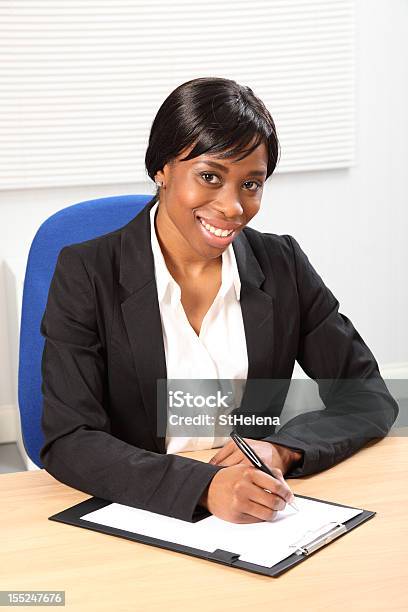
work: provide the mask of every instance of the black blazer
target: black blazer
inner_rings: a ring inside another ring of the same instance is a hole
[[[39,455],[46,470],[61,482],[94,496],[190,521],[203,516],[203,509],[196,504],[212,478],[221,467],[166,453],[165,438],[157,436],[156,379],[167,379],[165,357],[150,238],[150,218],[151,200],[140,213],[125,226],[101,237],[63,248],[59,254],[40,328],[46,342],[42,358],[43,394],[42,426],[45,439]],[[317,273],[293,236],[261,232],[246,226],[233,242],[241,283],[241,305],[248,352],[248,380],[240,410],[280,416],[296,359],[309,377],[317,380],[325,409],[299,415],[283,426],[280,431],[245,428],[237,429],[248,437],[268,440],[304,452],[303,461],[286,476],[297,477],[327,469],[355,452],[369,441],[387,435],[398,413],[398,407],[380,376],[376,360],[348,318],[338,312],[339,303]],[[255,386],[251,379],[283,380],[267,394]],[[354,379],[352,388],[338,388],[332,379]],[[365,381],[364,394],[355,387],[360,379]]]

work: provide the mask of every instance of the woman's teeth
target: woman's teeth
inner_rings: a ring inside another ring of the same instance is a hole
[[[216,228],[210,225],[200,218],[199,220],[202,225],[209,231],[215,235],[218,236],[224,237],[228,236],[232,234],[234,230],[223,230],[219,228]]]

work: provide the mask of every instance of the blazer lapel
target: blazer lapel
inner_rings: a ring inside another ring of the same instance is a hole
[[[157,414],[157,379],[167,379],[167,372],[159,306],[154,271],[154,262],[150,236],[150,211],[155,202],[153,201],[144,207],[136,217],[122,229],[120,264],[120,283],[126,291],[121,307],[134,361],[145,409],[157,442],[158,452],[165,453],[165,436],[158,436],[158,425],[163,429],[163,422],[158,423]],[[247,344],[248,360],[248,379],[271,378],[273,369],[273,298],[260,288],[265,277],[243,230],[232,243],[236,259],[241,282],[241,307]],[[249,407],[250,395],[245,390],[241,408]]]
[[[150,205],[146,205],[142,210],[122,231],[120,266],[120,284],[127,289],[127,296],[121,304],[122,313],[132,351],[137,375],[144,405],[157,444],[158,452],[165,453],[165,437],[158,437],[157,402],[157,379],[167,379],[167,372],[159,306],[154,271],[154,262],[150,236],[150,209],[155,204],[154,200]]]
[[[254,254],[244,229],[232,243],[236,258],[241,284],[241,293],[240,300],[247,345],[248,361],[248,378],[270,378],[273,370],[273,338],[272,334],[274,317],[273,298],[260,288],[264,280],[265,276],[257,259]]]
[[[265,276],[251,246],[248,238],[244,229],[232,243],[236,257],[241,283],[241,308],[247,345],[248,363],[248,372],[241,403],[232,413],[239,415],[273,416],[281,414],[283,391],[281,381],[273,381],[274,364],[275,332],[275,319],[274,298],[261,289]],[[254,439],[260,439],[271,434],[271,427],[266,425],[236,425],[235,430],[243,436]]]

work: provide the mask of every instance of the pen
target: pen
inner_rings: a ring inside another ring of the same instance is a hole
[[[255,452],[236,432],[233,432],[229,435],[238,447],[251,462],[255,467],[274,478],[276,478],[271,471],[258,456]],[[293,508],[297,511],[299,510],[294,501],[292,502],[286,502]]]

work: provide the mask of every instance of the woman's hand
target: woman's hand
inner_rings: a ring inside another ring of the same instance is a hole
[[[283,510],[288,502],[292,501],[293,495],[278,468],[274,468],[273,472],[275,477],[269,475],[252,466],[238,464],[219,470],[215,475],[201,498],[199,503],[206,508],[214,515],[224,520],[236,523],[252,523],[264,521],[270,521],[274,519],[278,510]]]
[[[275,468],[279,468],[283,475],[288,472],[292,464],[302,458],[302,454],[289,448],[265,441],[244,438],[258,456],[270,469]],[[228,466],[241,465],[252,465],[251,463],[237,446],[233,440],[229,440],[211,459],[209,463],[216,465]]]

